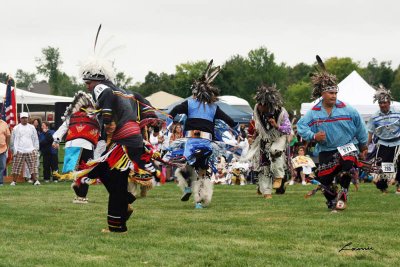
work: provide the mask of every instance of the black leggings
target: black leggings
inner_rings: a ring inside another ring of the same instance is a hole
[[[339,156],[340,157],[339,162],[339,166],[338,166],[328,174],[326,174],[321,176],[319,171],[317,180],[323,185],[328,188],[332,188],[333,183],[335,176],[342,172],[346,172],[340,178],[339,176],[338,182],[341,186],[343,188],[347,190],[349,188],[351,180],[350,170],[353,168],[354,162],[350,160],[343,160],[343,158]],[[338,152],[336,151],[325,151],[319,153],[319,164],[321,165],[330,163],[334,162],[334,157],[336,157]],[[331,200],[335,198],[335,196],[326,192],[324,194],[327,200]],[[335,191],[331,193],[336,193]]]

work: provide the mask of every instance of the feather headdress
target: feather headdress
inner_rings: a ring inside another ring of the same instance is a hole
[[[283,105],[283,100],[281,95],[275,84],[271,86],[262,85],[257,88],[257,90],[256,94],[254,98],[255,99],[257,103],[267,106],[269,112],[275,112],[275,111],[280,109]]]
[[[113,62],[102,55],[102,49],[97,54],[96,48],[99,35],[101,28],[101,23],[96,35],[94,46],[94,55],[88,58],[80,67],[80,73],[83,80],[89,80],[100,81],[107,80],[113,82],[116,76],[115,70],[113,66]]]
[[[377,103],[385,102],[389,102],[392,100],[391,91],[387,89],[381,84],[378,87],[374,88],[376,91],[376,92],[373,97],[373,100],[374,104],[377,100],[379,102]]]
[[[337,79],[335,75],[328,73],[324,64],[321,58],[317,55],[316,57],[319,68],[317,67],[315,72],[310,75],[311,77],[311,81],[313,85],[312,97],[315,99],[319,98],[321,96],[323,92],[333,90],[338,90],[337,83]]]
[[[75,95],[73,100],[71,104],[67,107],[63,117],[63,121],[64,120],[68,117],[69,117],[74,113],[81,110],[81,108],[84,108],[95,109],[95,104],[93,99],[91,95],[82,91],[78,91]]]
[[[205,71],[201,77],[200,79],[194,81],[194,82],[191,87],[193,96],[195,96],[197,100],[198,100],[203,103],[213,103],[217,101],[218,101],[219,91],[219,89],[213,86],[212,83],[219,73],[220,71],[220,66],[215,67],[217,68],[212,69],[213,60],[211,60],[208,65]]]

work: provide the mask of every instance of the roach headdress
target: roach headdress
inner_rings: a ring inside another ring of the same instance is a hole
[[[116,75],[115,72],[112,61],[107,59],[101,55],[101,51],[98,53],[96,53],[96,47],[99,35],[101,28],[101,23],[96,35],[94,46],[94,52],[93,56],[89,57],[82,65],[81,63],[80,72],[83,80],[102,81],[106,80],[110,81],[114,81]]]
[[[320,57],[317,54],[316,58],[318,63],[318,67],[316,67],[316,71],[310,75],[312,84],[313,84],[312,98],[316,99],[320,97],[324,91],[338,90],[337,83],[337,79],[335,75],[328,73],[324,64]]]
[[[377,100],[379,102],[377,103],[385,102],[389,102],[392,100],[391,91],[387,89],[381,84],[378,87],[374,88],[376,91],[376,92],[373,98],[373,99],[374,104]]]
[[[194,82],[191,87],[192,93],[194,97],[198,100],[203,103],[213,103],[217,101],[218,101],[219,91],[219,89],[213,86],[212,83],[219,73],[220,71],[220,66],[215,67],[217,68],[212,69],[213,60],[211,60],[208,65],[205,71],[201,77],[200,79],[194,81]]]
[[[281,95],[275,84],[271,86],[262,85],[257,88],[257,90],[256,94],[254,98],[256,102],[262,105],[266,105],[267,106],[269,111],[271,112],[275,112],[275,111],[280,109],[283,105],[283,100]]]

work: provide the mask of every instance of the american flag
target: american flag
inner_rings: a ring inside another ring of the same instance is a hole
[[[17,123],[16,99],[15,94],[15,87],[12,87],[13,81],[10,77],[7,81],[7,86],[5,100],[3,111],[3,118],[9,126],[11,131]]]

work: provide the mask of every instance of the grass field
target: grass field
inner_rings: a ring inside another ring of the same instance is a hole
[[[179,190],[175,184],[170,183],[150,191],[147,198],[139,199],[134,203],[135,213],[128,223],[128,234],[104,234],[99,231],[106,226],[107,194],[103,185],[91,186],[89,192],[90,204],[84,205],[72,204],[73,193],[67,182],[36,187],[28,184],[18,184],[15,188],[7,185],[0,188],[0,266],[400,266],[400,196],[396,195],[392,186],[390,194],[382,195],[370,184],[362,184],[359,192],[351,192],[349,206],[346,211],[335,214],[328,213],[320,192],[311,199],[304,199],[303,195],[314,187],[297,185],[290,187],[285,195],[280,196],[274,195],[273,200],[265,200],[255,194],[255,185],[239,186],[216,186],[211,207],[196,211],[192,202],[181,202]],[[353,243],[347,248],[373,248],[366,251],[338,251],[349,242]]]

